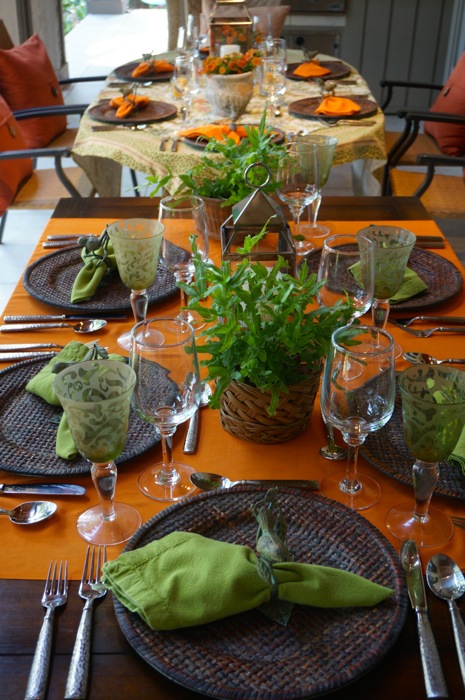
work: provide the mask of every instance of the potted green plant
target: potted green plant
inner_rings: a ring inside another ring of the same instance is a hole
[[[323,360],[327,354],[333,330],[349,323],[353,313],[353,305],[349,300],[327,307],[318,307],[315,303],[319,285],[315,274],[309,275],[306,260],[302,262],[296,278],[282,271],[287,264],[281,256],[271,269],[247,257],[266,232],[265,228],[256,236],[247,236],[240,251],[245,256],[234,268],[228,260],[219,266],[202,260],[192,239],[194,253],[195,281],[182,285],[189,297],[189,308],[195,309],[208,324],[198,336],[197,348],[200,355],[208,355],[200,363],[208,368],[208,379],[216,382],[210,408],[220,408],[222,426],[230,433],[245,440],[269,443],[287,440],[306,430],[319,384]]]
[[[201,197],[205,202],[209,235],[215,238],[220,239],[220,226],[230,216],[232,205],[240,201],[250,194],[251,189],[244,179],[244,172],[250,164],[261,163],[267,167],[272,174],[276,172],[279,159],[286,151],[285,143],[275,143],[276,132],[266,125],[266,110],[262,116],[258,126],[245,126],[247,136],[238,144],[232,138],[222,140],[211,138],[202,152],[198,163],[179,176],[179,183],[174,192],[176,194],[192,194]],[[174,178],[170,170],[166,176],[148,176],[146,182],[155,186],[149,196],[156,196],[160,188],[166,187]],[[250,174],[251,186],[263,184],[263,172],[260,168]],[[269,183],[262,188],[265,193],[272,194],[279,187],[273,176]]]

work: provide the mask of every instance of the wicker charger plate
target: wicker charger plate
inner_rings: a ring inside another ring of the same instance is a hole
[[[152,71],[142,76],[132,77],[132,73],[137,66],[141,63],[141,60],[137,60],[122,65],[116,68],[113,72],[119,79],[137,83],[156,82],[168,82],[173,76],[175,70],[156,73]]]
[[[70,298],[72,287],[78,273],[83,266],[81,255],[82,248],[76,246],[55,251],[44,256],[27,267],[23,276],[23,284],[28,293],[35,298],[50,305],[78,312],[106,312],[131,311],[130,298],[130,293],[116,272],[108,277],[100,286],[92,299],[78,304],[71,303]],[[159,264],[154,284],[148,289],[149,299],[149,304],[159,302],[180,292],[175,283],[174,275],[163,266]]]
[[[317,76],[320,80],[337,80],[348,76],[351,72],[350,66],[340,61],[318,61],[319,65],[330,70],[330,73],[322,76]],[[293,75],[293,72],[303,63],[301,62],[297,63],[289,64],[287,68],[287,78],[298,81],[309,81],[314,80],[316,76],[306,78],[304,77]]]
[[[360,106],[360,111],[354,114],[344,115],[331,115],[317,114],[316,111],[321,103],[321,97],[317,97],[307,98],[295,101],[289,104],[288,108],[290,113],[296,116],[303,118],[326,120],[332,121],[339,118],[361,119],[376,114],[378,110],[378,106],[376,102],[363,97],[351,95],[340,95],[340,97],[345,97]]]
[[[282,627],[256,611],[236,615],[210,624],[168,632],[154,632],[135,614],[129,612],[118,600],[114,599],[116,616],[123,633],[136,652],[152,667],[175,682],[192,690],[215,698],[241,700],[291,700],[311,697],[330,692],[354,681],[380,661],[396,641],[404,625],[407,609],[407,598],[403,572],[393,548],[378,530],[361,516],[342,505],[303,490],[282,488],[278,497],[281,509],[289,524],[289,544],[297,561],[322,564],[351,571],[394,589],[396,596],[376,607],[335,609],[324,609],[296,606],[288,626]],[[254,547],[257,525],[250,512],[250,506],[263,496],[264,489],[257,487],[241,487],[232,491],[200,494],[168,508],[142,526],[126,546],[125,551],[139,548],[176,530],[192,531],[217,540]]]
[[[79,456],[72,460],[65,460],[55,454],[56,431],[62,412],[60,407],[50,405],[38,397],[26,391],[24,386],[48,363],[42,359],[33,359],[17,363],[0,372],[0,468],[7,471],[34,476],[67,476],[90,473],[90,462]],[[131,411],[126,445],[123,452],[114,462],[120,464],[145,452],[159,442],[159,436],[154,426],[141,420]]]
[[[429,251],[414,248],[410,255],[408,267],[415,271],[428,286],[427,290],[416,296],[392,305],[391,312],[399,310],[406,311],[415,311],[421,308],[434,306],[448,300],[460,291],[463,281],[461,272],[449,261]],[[309,272],[317,274],[321,253],[321,247],[306,256]]]
[[[129,117],[122,119],[116,117],[116,109],[110,106],[109,101],[106,100],[88,109],[87,114],[93,119],[97,121],[128,126],[152,123],[167,120],[173,118],[177,115],[177,110],[176,106],[160,101],[150,101],[149,104],[140,111],[134,111]]]
[[[396,404],[393,415],[384,428],[369,435],[364,444],[360,447],[360,451],[364,458],[380,471],[388,476],[413,488],[412,469],[414,460],[409,451],[404,438],[400,392],[397,388]],[[465,476],[459,466],[453,466],[443,462],[439,462],[439,477],[434,493],[453,498],[465,500]],[[412,509],[413,507],[413,491],[412,493]]]

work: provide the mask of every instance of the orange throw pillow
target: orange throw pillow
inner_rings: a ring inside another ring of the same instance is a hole
[[[45,47],[39,36],[35,34],[19,46],[6,50],[0,50],[0,93],[13,111],[36,107],[42,107],[63,105],[64,101],[59,83]],[[20,128],[28,148],[45,147],[57,136],[65,130],[67,125],[66,115],[56,117],[39,117],[21,121]]]
[[[456,65],[433,105],[430,111],[465,115],[465,52],[463,52]],[[435,139],[443,153],[454,156],[460,156],[465,154],[465,126],[446,123],[432,122],[424,122],[424,131]]]
[[[20,158],[22,159],[6,160],[0,161],[0,215],[2,215],[14,199],[19,186],[24,179],[32,174],[32,158]],[[23,137],[18,125],[5,101],[0,96],[0,152],[25,149],[26,145]]]

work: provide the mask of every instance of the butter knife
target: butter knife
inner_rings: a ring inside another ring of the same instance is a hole
[[[438,651],[431,627],[428,615],[425,587],[420,556],[414,540],[405,540],[402,545],[400,551],[400,560],[406,576],[409,598],[416,615],[417,626],[422,664],[427,698],[448,698],[449,696],[442,669]]]
[[[56,315],[6,315],[3,319],[5,323],[29,323],[55,321],[78,320],[87,320],[93,318],[96,312],[92,312],[92,314],[85,314],[85,313],[73,315],[66,314]],[[99,315],[99,318],[111,320],[127,320],[127,313],[109,312],[105,312]]]
[[[22,493],[27,494],[34,494],[53,495],[58,496],[65,495],[80,496],[86,493],[86,488],[78,485],[66,484],[40,483],[24,483],[20,484],[0,484],[0,491],[1,495]]]
[[[50,359],[56,356],[56,352],[51,351],[45,352],[40,352],[13,352],[9,353],[5,352],[0,352],[0,362],[6,362],[19,360],[34,359]]]

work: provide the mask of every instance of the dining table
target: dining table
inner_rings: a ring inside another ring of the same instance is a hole
[[[161,104],[160,117],[149,118],[148,112],[141,110],[135,118],[115,120],[114,113],[105,109],[110,99],[121,94],[122,87],[129,86],[127,65],[137,65],[137,60],[116,68],[80,120],[78,132],[72,150],[72,157],[85,171],[100,196],[119,196],[121,187],[121,170],[123,166],[150,176],[165,176],[169,170],[174,177],[171,187],[176,186],[176,177],[199,162],[201,151],[194,141],[183,138],[183,131],[218,120],[207,101],[203,84],[198,95],[193,97],[190,119],[185,124],[182,114],[182,103],[173,90],[169,75],[155,80],[135,83],[136,94],[149,96],[152,104]],[[317,119],[313,109],[294,110],[292,106],[304,100],[319,100],[325,91],[322,81],[296,80],[289,68],[285,93],[282,97],[278,116],[273,119],[273,126],[286,137],[301,130],[336,137],[338,142],[334,157],[334,166],[351,164],[354,195],[379,195],[382,170],[387,158],[384,135],[384,114],[378,105],[366,81],[355,67],[339,59],[320,53],[317,58],[323,66],[337,66],[338,78],[332,94],[359,101],[362,106],[360,114],[334,124],[324,117]],[[238,124],[259,124],[266,100],[257,86],[244,114],[234,121]],[[301,50],[288,50],[288,64],[290,68],[305,61]],[[173,62],[176,52],[171,52],[158,57]],[[141,194],[149,194],[142,187]],[[229,121],[225,116],[218,121]]]
[[[0,596],[3,622],[0,627],[0,695],[11,700],[23,698],[43,616],[41,598],[50,560],[68,560],[70,581],[67,604],[57,610],[47,700],[62,698],[83,602],[77,595],[87,544],[76,531],[77,516],[97,499],[88,468],[76,471],[71,464],[55,472],[48,455],[34,452],[43,424],[28,425],[28,415],[16,410],[15,425],[11,425],[12,405],[22,397],[4,388],[17,371],[35,360],[1,364],[0,385],[0,482],[10,484],[38,481],[79,484],[87,489],[85,496],[47,497],[59,504],[55,516],[31,527],[14,525],[6,517],[0,518],[2,549],[0,568]],[[88,700],[124,699],[193,700],[199,697],[288,699],[294,696],[291,686],[251,695],[229,688],[226,670],[223,689],[207,692],[172,673],[154,668],[115,612],[114,596],[109,593],[95,604]],[[184,425],[179,426],[173,438],[173,457],[200,471],[220,473],[232,479],[321,479],[339,467],[323,458],[318,451],[326,442],[318,394],[309,425],[303,434],[285,443],[261,444],[235,438],[221,427],[219,410],[201,408],[199,444],[195,454],[183,455]],[[332,234],[352,234],[371,223],[401,226],[426,239],[426,248],[413,249],[428,258],[427,266],[443,277],[448,291],[433,299],[434,313],[446,316],[465,316],[465,293],[461,281],[464,269],[447,240],[417,198],[377,197],[327,197],[322,200],[320,219],[328,224]],[[76,313],[76,305],[53,303],[53,273],[49,285],[35,288],[28,272],[40,263],[73,248],[44,249],[48,237],[72,234],[100,234],[108,223],[125,218],[157,218],[158,199],[145,197],[60,199],[39,240],[25,271],[4,310],[3,315]],[[360,672],[339,681],[330,691],[334,700],[356,697],[365,700],[409,700],[426,697],[414,611],[407,604],[406,585],[400,573],[404,615],[397,615],[400,621],[392,642]],[[381,501],[360,513],[344,512],[345,521],[369,528],[370,535],[397,559],[401,542],[391,535],[385,524],[386,512],[401,501],[413,501],[413,488],[396,471],[396,464],[382,465],[382,453],[374,457],[362,447],[358,468],[376,479],[381,486]],[[139,490],[137,480],[142,471],[160,458],[160,445],[157,440],[119,464],[115,499],[130,504],[140,512],[144,527],[163,516],[175,517],[178,506],[149,499]],[[429,614],[451,700],[465,697],[447,604],[426,588]],[[416,337],[391,324],[388,329],[405,350],[429,352],[437,357],[463,357],[463,335],[437,333],[428,339]],[[77,336],[68,328],[0,334],[0,345],[11,343],[55,342],[63,346],[75,339],[91,340],[93,336]],[[460,494],[460,480],[465,491],[465,475],[457,472],[458,492],[448,484],[433,496],[434,505],[451,516],[465,516],[465,500]],[[456,528],[450,541],[438,548],[419,548],[424,571],[429,557],[439,551],[452,557],[465,571],[465,530]],[[98,333],[99,344],[118,354],[117,336],[133,325],[129,304],[126,319],[109,321]],[[285,669],[299,649],[269,650],[265,634],[262,647],[249,652],[262,657],[265,676],[268,664]],[[219,644],[214,634],[209,641],[207,627],[207,653],[225,656],[225,665],[233,676],[247,659],[229,654],[227,640]],[[179,296],[176,292],[149,305],[149,316],[175,316],[179,310]],[[352,527],[332,533],[330,524],[327,534],[335,550],[354,547]],[[353,651],[355,631],[347,626],[342,637],[334,640],[335,650],[342,645]],[[34,498],[0,493],[0,506],[5,509]],[[186,499],[205,507],[217,497],[204,496],[198,491]],[[211,240],[209,255],[217,263],[221,258],[220,241]],[[125,544],[107,547],[109,561],[119,556]],[[332,505],[316,492],[306,496],[329,509]],[[224,527],[233,528],[235,524],[217,510]],[[391,312],[395,318],[417,314],[398,309]],[[402,357],[395,368],[400,372],[409,365]],[[371,562],[372,550],[363,551],[363,563]],[[363,653],[363,633],[354,652]],[[463,598],[457,601],[462,616],[465,612]],[[189,659],[182,659],[189,678]],[[321,663],[314,649],[314,664]],[[312,547],[310,521],[308,547]],[[301,661],[312,666],[312,657]],[[362,318],[369,326],[372,317]]]

